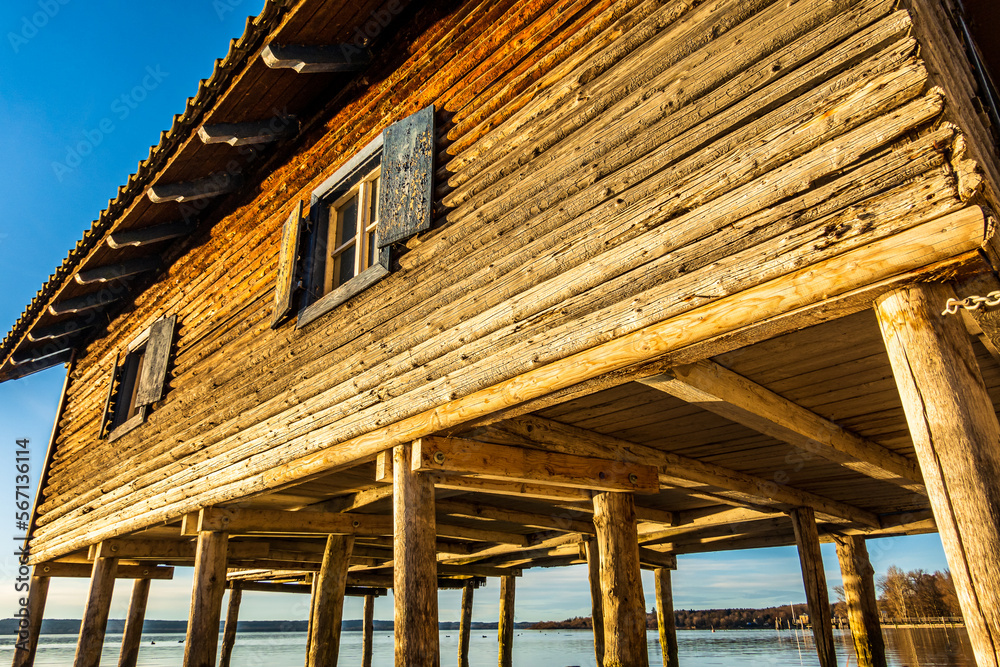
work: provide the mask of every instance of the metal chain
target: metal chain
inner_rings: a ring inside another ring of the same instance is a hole
[[[946,303],[946,307],[942,315],[956,314],[960,308],[971,311],[977,310],[983,306],[993,307],[1000,306],[1000,290],[990,292],[986,297],[976,296],[970,296],[960,300],[959,299],[949,298]]]

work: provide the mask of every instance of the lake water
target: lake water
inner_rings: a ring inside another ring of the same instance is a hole
[[[809,632],[750,630],[725,631],[678,631],[680,662],[686,667],[727,667],[738,666],[811,667],[818,664]],[[885,632],[890,667],[975,667],[967,636],[962,628],[898,629],[887,628]],[[595,667],[592,636],[588,631],[541,631],[521,630],[516,632],[514,644],[514,664],[518,667]],[[232,662],[232,667],[301,667],[304,663],[306,633],[247,633],[238,636]],[[139,657],[139,667],[180,667],[183,654],[183,634],[151,634],[146,636]],[[74,634],[42,637],[35,667],[71,667],[77,638]],[[495,667],[497,658],[497,631],[474,631],[471,643],[471,666]],[[344,632],[339,664],[348,667],[361,664],[361,632]],[[391,633],[380,632],[374,635],[374,667],[391,667],[393,663],[393,646]],[[442,666],[457,664],[458,632],[441,631]],[[857,665],[848,631],[836,631],[840,665]],[[102,663],[106,667],[116,665],[121,635],[108,635]],[[663,664],[656,633],[650,630],[648,636],[651,667]],[[13,636],[0,636],[0,664],[10,664]]]

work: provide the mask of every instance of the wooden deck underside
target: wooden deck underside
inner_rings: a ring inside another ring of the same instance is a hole
[[[918,482],[877,479],[822,457],[819,448],[809,452],[719,415],[721,405],[688,403],[644,382],[629,381],[534,412],[445,435],[518,447],[547,449],[547,435],[525,436],[533,425],[567,425],[579,434],[593,433],[592,442],[631,443],[682,458],[668,471],[661,465],[659,493],[636,495],[642,558],[646,566],[669,564],[671,555],[795,544],[782,493],[800,494],[806,502],[821,501],[834,512],[818,511],[821,535],[830,540],[833,532],[875,536],[934,532],[929,503]],[[868,310],[722,354],[701,365],[716,364],[869,442],[913,461],[913,450],[899,398],[873,312]],[[446,579],[499,575],[513,570],[586,562],[583,545],[592,531],[592,508],[585,485],[549,486],[542,471],[537,483],[498,480],[508,475],[497,461],[497,475],[436,475],[439,576]],[[392,586],[391,484],[377,482],[376,462],[370,462],[228,506],[237,510],[317,510],[381,516],[389,534],[356,537],[350,582],[356,586]],[[265,525],[244,535],[234,528],[230,560],[231,578],[288,581],[307,579],[320,566],[325,537],[294,528],[286,533]],[[121,558],[168,565],[193,564],[193,542],[176,523],[149,529],[109,543],[122,546]],[[996,406],[1000,395],[1000,366],[985,346],[976,341],[977,359]],[[777,499],[745,493],[745,479],[761,480]],[[836,515],[842,509],[877,518],[876,527]],[[736,481],[730,485],[705,483],[705,475],[728,471]],[[88,554],[79,551],[61,560],[82,561]],[[685,476],[684,460],[698,461]],[[566,447],[553,442],[551,450],[566,452]],[[662,463],[640,457],[642,463]]]

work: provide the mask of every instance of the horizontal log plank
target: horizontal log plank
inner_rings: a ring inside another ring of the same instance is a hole
[[[35,576],[79,578],[90,578],[93,570],[91,565],[80,563],[47,562],[35,566]],[[116,577],[120,579],[146,579],[169,580],[173,578],[174,568],[170,567],[119,564]]]
[[[318,534],[392,535],[392,523],[390,517],[354,514],[349,515],[329,512],[262,510],[250,510],[226,508],[204,508],[196,515],[186,515],[181,535],[190,536],[206,531],[227,532],[233,535],[244,534],[276,534],[283,535]]]

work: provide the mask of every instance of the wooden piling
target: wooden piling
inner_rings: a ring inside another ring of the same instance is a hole
[[[74,667],[99,667],[118,564],[117,557],[99,557],[94,560],[88,597],[80,629],[80,633],[74,660]]]
[[[133,584],[128,613],[124,630],[119,660],[119,667],[135,667],[142,639],[142,633],[145,614],[151,582],[151,579],[136,579]]]
[[[837,553],[842,574],[844,594],[847,607],[848,619],[857,655],[858,667],[886,667],[885,647],[879,619],[873,569],[863,536],[836,536]]]
[[[510,575],[500,577],[500,599],[498,633],[499,648],[498,653],[498,667],[512,667],[514,627],[515,589],[515,577]]]
[[[395,653],[395,667],[436,667],[440,664],[438,618],[435,505],[433,483],[429,476],[411,469],[411,443],[395,446],[393,453],[394,583]]]
[[[365,595],[364,599],[363,632],[362,667],[372,667],[373,653],[374,611],[374,607],[375,595]]]
[[[813,509],[806,507],[794,508],[790,513],[799,554],[810,619],[819,660],[820,667],[837,667],[834,638],[827,585],[820,547],[819,536]]]
[[[320,571],[314,590],[315,599],[311,602],[314,616],[307,654],[306,667],[336,667],[339,655],[344,598],[349,561],[353,547],[354,537],[350,535],[328,535]]]
[[[980,667],[1000,666],[1000,573],[996,566],[1000,553],[1000,426],[960,315],[941,315],[947,299],[955,296],[951,287],[935,284],[923,284],[889,292],[876,305],[876,311],[937,526],[953,576],[969,636]]]
[[[588,568],[588,575],[592,605],[592,619],[596,665],[602,667],[604,652],[604,626],[603,599],[600,582],[600,564],[599,549],[596,537],[592,537],[585,544]]]
[[[242,597],[242,584],[238,581],[234,581],[231,586],[230,591],[230,596],[224,628],[222,645],[219,663],[219,667],[230,667],[231,658],[236,638],[239,613]]]
[[[195,565],[193,588],[183,663],[183,667],[214,667],[217,653],[222,600],[225,592],[228,534],[224,532],[200,531],[198,538]]]
[[[601,591],[603,596],[604,624],[604,667],[648,667],[648,653],[646,643],[646,614],[640,574],[639,552],[634,503],[631,493],[602,492],[594,495],[594,522],[599,547]]]
[[[665,568],[658,568],[654,570],[655,578],[656,604],[659,635],[664,667],[678,667],[678,648],[672,596],[671,571]]]
[[[462,612],[460,624],[460,633],[458,657],[458,663],[459,667],[469,667],[469,656],[471,632],[472,613],[474,590],[472,583],[468,581],[463,588],[462,603]]]
[[[37,648],[41,625],[43,619],[50,577],[33,575],[30,582],[27,604],[27,637],[19,636],[15,648],[14,656],[11,667],[29,667],[33,664]]]

